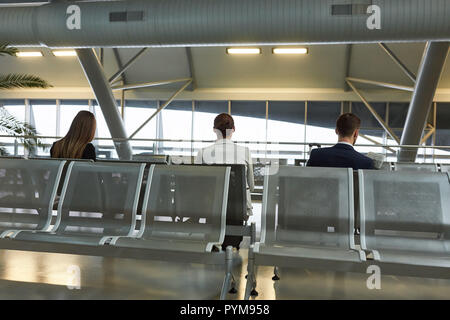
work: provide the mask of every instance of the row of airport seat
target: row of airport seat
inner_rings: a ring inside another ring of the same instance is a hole
[[[51,160],[0,159],[0,248],[8,249],[160,260],[225,265],[225,277],[220,296],[222,300],[235,284],[231,273],[232,263],[232,248],[228,246],[224,252],[221,248],[226,232],[226,217],[231,166],[187,166],[152,164],[134,162],[102,162]],[[146,166],[148,171],[145,185],[143,182]],[[56,217],[51,216],[56,202]]]
[[[0,248],[11,249],[182,261],[194,261],[226,265],[225,281],[222,287],[221,298],[234,286],[231,270],[232,257],[230,248],[225,252],[220,248],[228,228],[228,212],[245,210],[245,200],[231,201],[229,196],[240,183],[243,190],[238,193],[245,197],[245,175],[235,175],[234,188],[226,179],[233,179],[230,166],[170,166],[131,162],[101,162],[95,163],[76,161],[2,159],[0,163]],[[254,226],[252,230],[252,245],[249,251],[249,270],[245,298],[256,292],[256,265],[313,267],[346,271],[363,271],[368,259],[390,267],[400,266],[402,272],[413,267],[419,267],[417,274],[435,276],[450,273],[449,246],[449,173],[365,171],[358,172],[358,187],[355,187],[353,172],[349,169],[315,168],[280,166],[276,174],[264,175],[264,191],[261,239],[257,243]],[[52,208],[56,201],[57,216],[52,218]],[[361,228],[361,235],[355,234],[357,228]]]
[[[226,243],[232,243],[234,247],[239,248],[236,239],[245,236],[251,236],[251,227],[244,223],[247,218],[247,208],[246,179],[245,166],[237,164],[229,164],[225,165],[215,164],[215,166],[228,166],[231,168],[230,177],[230,185],[228,194],[227,211],[227,217],[226,240],[222,250],[225,250]],[[146,165],[144,172],[143,182],[143,186],[138,207],[138,211],[142,210],[143,193],[147,182],[148,170],[151,164],[177,164],[183,161],[172,161],[171,157],[167,155],[157,155],[139,154],[133,156],[133,160],[98,159],[97,162],[104,163],[127,163],[131,164],[136,163],[145,163]],[[69,162],[73,161],[92,162],[94,160],[86,159],[62,159]],[[42,155],[41,157],[30,157],[31,160],[49,160],[53,159]],[[0,157],[3,159],[25,159],[22,157]],[[59,194],[62,188],[62,182],[57,193]],[[137,221],[138,228],[141,221]],[[193,163],[186,161],[188,165]],[[187,160],[194,160],[189,157]],[[63,169],[63,176],[66,173]]]
[[[375,264],[379,266],[383,275],[390,274],[437,278],[450,278],[450,177],[448,172],[428,172],[359,170],[357,174],[358,188],[354,188],[354,174],[351,169],[329,168],[312,168],[281,166],[275,175],[265,175],[264,186],[262,223],[260,240],[251,245],[249,252],[248,274],[245,299],[257,294],[256,271],[258,265],[275,266],[274,280],[279,280],[278,267],[296,267],[351,272],[366,272],[368,265]],[[358,212],[359,222],[355,222],[355,211]],[[360,234],[354,232],[358,225],[361,229]]]
[[[450,164],[444,164],[426,163],[422,163],[398,162],[384,162],[381,169],[387,171],[407,171],[438,172],[450,172]]]
[[[438,172],[446,172],[450,171],[450,164],[421,163],[401,162],[383,162],[383,163],[380,169],[388,171],[415,171]],[[132,161],[137,161],[154,163],[169,164],[173,163],[176,164],[181,164],[181,162],[188,164],[194,164],[195,157],[178,157],[172,161],[172,156],[165,155],[143,154],[135,154]],[[272,166],[275,163],[279,165],[287,165],[287,159],[259,159],[262,160],[253,165],[256,185],[262,185],[263,179],[260,173],[265,165],[264,162],[271,161]],[[300,159],[295,159],[295,166],[305,166],[307,161]],[[99,161],[117,161],[98,158]],[[45,159],[49,158],[45,156],[39,158]],[[33,157],[30,159],[40,159],[37,157]],[[24,158],[22,157],[8,157],[11,158]]]

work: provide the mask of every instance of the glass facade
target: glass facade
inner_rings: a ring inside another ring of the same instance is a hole
[[[232,139],[249,147],[254,158],[274,158],[287,159],[287,163],[294,163],[294,160],[305,161],[312,144],[329,145],[336,143],[335,124],[336,119],[344,110],[342,102],[268,101],[173,101],[136,134],[136,139],[156,139],[173,141],[130,141],[134,154],[142,153],[195,156],[198,149],[206,146],[216,139],[213,129],[214,117],[220,113],[231,113],[235,121],[236,130]],[[82,110],[90,110],[95,113],[97,120],[97,129],[96,138],[111,138],[109,130],[100,108],[94,100],[0,100],[0,105],[20,121],[26,121],[35,127],[40,136],[60,137],[66,134],[75,115]],[[396,161],[395,154],[374,144],[395,144],[367,108],[361,103],[350,103],[350,110],[362,119],[361,135],[358,144],[373,145],[362,147],[357,145],[357,150],[364,153],[372,152],[385,154],[388,160]],[[127,134],[130,135],[165,102],[141,100],[127,100],[123,117]],[[450,103],[437,103],[436,117],[433,110],[428,123],[436,127],[436,133],[427,138],[426,145],[450,146],[450,126],[448,120],[450,116]],[[408,109],[408,103],[372,103],[374,108],[400,138]],[[450,162],[450,149],[424,149],[419,150],[419,162]],[[94,141],[100,157],[109,158],[117,157],[112,140],[99,139]],[[14,138],[0,138],[0,142],[11,155],[22,155],[25,151]],[[45,150],[39,150],[37,155],[42,156],[49,155],[49,148]],[[55,138],[46,138],[42,140],[50,147]],[[434,118],[438,119],[434,125]]]

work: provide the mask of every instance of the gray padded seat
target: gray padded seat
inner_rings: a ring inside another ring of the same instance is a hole
[[[438,165],[429,163],[430,164],[422,163],[423,164],[417,163],[394,163],[394,171],[405,171],[426,172],[438,172]]]
[[[18,230],[47,230],[50,226],[53,203],[55,199],[58,186],[65,162],[66,161],[50,160],[37,161],[22,159],[9,159],[1,158],[0,164],[0,238],[17,233]]]
[[[318,168],[281,166],[277,174],[265,176],[261,239],[260,243],[255,243],[254,250],[256,264],[282,265],[284,257],[298,258],[301,266],[303,260],[315,260],[320,263],[327,264],[334,262],[359,262],[365,259],[364,253],[356,249],[354,241],[354,211],[353,188],[353,173],[352,169],[328,168]]]
[[[233,260],[231,246],[226,248],[226,252],[220,251],[225,235],[227,205],[230,171],[230,167],[206,166],[177,166],[151,165],[149,173],[148,182],[144,199],[141,228],[136,238],[128,237],[120,237],[111,242],[111,247],[138,256],[153,260],[172,261],[221,265],[225,265],[225,277],[222,284],[220,299],[225,299],[226,295],[230,288],[236,286],[232,274]]]
[[[450,164],[441,164],[440,167],[441,167],[441,171],[444,172],[450,172]]]
[[[50,233],[21,232],[13,239],[27,241],[82,245],[99,245],[114,237],[121,236],[131,236],[135,230],[137,205],[145,164],[120,164],[77,162],[71,162],[68,167],[65,181],[58,207],[58,214],[56,222]]]
[[[261,233],[261,240],[250,246],[248,264],[248,273],[244,299],[256,294],[256,281],[257,265],[275,266],[275,274],[274,281],[278,276],[278,267],[296,267],[349,272],[358,270],[366,259],[365,253],[357,249],[354,240],[354,206],[353,183],[353,170],[349,168],[324,168],[281,166],[277,173],[265,175],[264,183],[263,206]]]
[[[165,155],[159,155],[141,154],[136,154],[132,156],[133,161],[149,162],[153,163],[168,164],[169,162],[169,156]]]
[[[390,162],[383,162],[382,166],[381,166],[380,170],[388,171],[392,171],[392,163]]]
[[[143,206],[145,211],[142,216],[143,221],[137,238],[119,238],[110,244],[121,247],[139,248],[165,252],[202,253],[211,252],[214,244],[220,247],[224,239],[226,221],[227,199],[230,171],[230,167],[192,166],[173,166],[153,165],[150,169],[148,183]]]
[[[447,173],[429,173],[419,172],[412,174],[408,172],[376,172],[363,170],[359,172],[361,223],[361,248],[372,252],[374,260],[382,262],[395,264],[450,268],[450,188],[449,177]]]

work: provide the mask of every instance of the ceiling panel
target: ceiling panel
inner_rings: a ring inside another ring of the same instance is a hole
[[[88,86],[88,83],[80,66],[76,57],[55,57],[48,48],[40,48],[34,49],[30,48],[23,51],[35,51],[39,50],[43,53],[44,57],[24,58],[4,56],[0,56],[0,74],[19,73],[25,73],[37,75],[51,83],[53,86],[70,87]]]
[[[276,88],[341,88],[343,84],[345,53],[346,45],[337,45],[333,46],[309,46],[309,54],[296,56],[278,55],[272,54],[272,47],[263,47],[261,55],[251,56],[231,55],[225,54],[225,48],[200,47],[192,49],[196,78],[199,87],[208,88],[263,88],[267,87]]]
[[[367,44],[359,45],[353,45],[350,75],[353,77],[398,84],[412,86],[412,82],[384,51],[378,44]],[[388,46],[407,67],[412,72],[416,75],[421,60],[424,48],[424,43],[405,43],[403,44],[388,44]]]
[[[188,61],[185,48],[150,48],[141,56],[140,56],[126,72],[127,79],[129,83],[135,83],[148,82],[181,78],[188,78],[190,77]],[[137,53],[142,49],[119,49],[119,53],[123,64],[127,63]]]
[[[263,47],[262,54],[254,56],[235,56],[227,55],[224,47],[203,47],[191,48],[196,81],[198,89],[221,88],[245,88],[330,89],[343,89],[346,70],[346,45],[318,45],[309,47],[309,54],[300,56],[278,56],[271,53],[273,47]],[[35,74],[47,80],[55,87],[87,87],[88,83],[76,57],[54,57],[48,48],[37,48],[45,54],[43,58],[24,58],[0,57],[0,73],[5,74],[14,72]],[[189,64],[185,48],[150,48],[126,72],[128,83],[137,83],[190,77]],[[411,82],[377,44],[359,44],[354,45],[350,67],[350,76],[411,86]],[[422,56],[424,43],[389,44],[389,46],[412,71],[416,74]],[[105,73],[108,78],[117,71],[118,67],[112,49],[105,49],[104,56]],[[447,62],[439,87],[450,89],[450,63]],[[118,49],[123,64],[136,54],[140,49]],[[171,90],[178,88],[181,84],[163,87]]]

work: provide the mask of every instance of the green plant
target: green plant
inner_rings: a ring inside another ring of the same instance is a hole
[[[0,133],[8,135],[17,136],[20,141],[29,152],[34,152],[37,147],[45,149],[45,146],[37,136],[36,130],[29,124],[18,120],[7,111],[4,107],[0,106]],[[17,88],[47,88],[52,86],[44,80],[36,76],[27,74],[8,74],[6,75],[0,75],[0,90],[3,90]],[[18,51],[17,48],[11,47],[6,44],[0,44],[0,56],[16,56]],[[0,146],[0,155],[6,155],[7,151],[4,147]]]
[[[30,125],[24,122],[19,121],[15,117],[8,113],[6,109],[0,106],[0,133],[13,136],[18,136],[19,141],[23,144],[25,149],[33,153],[37,147],[45,149],[45,145],[36,136],[36,130]],[[0,155],[7,155],[8,153],[4,147],[0,146]]]

